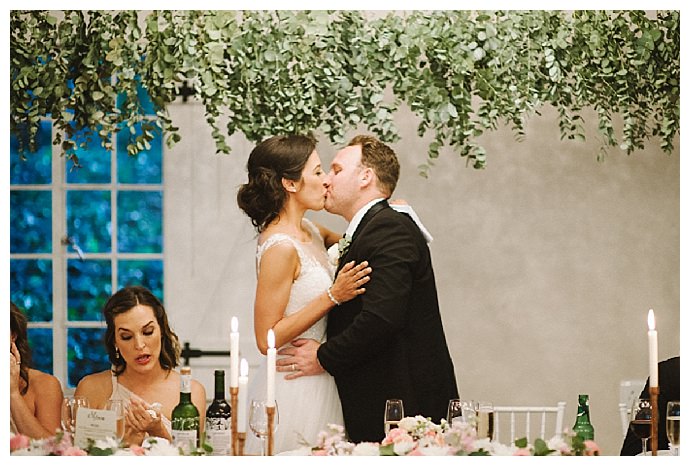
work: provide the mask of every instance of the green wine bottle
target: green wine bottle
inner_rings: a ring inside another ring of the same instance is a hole
[[[187,452],[197,449],[200,436],[200,415],[198,410],[191,400],[191,368],[187,367],[183,367],[180,371],[180,400],[177,406],[173,409],[171,422],[172,426],[172,443]]]
[[[586,394],[580,394],[578,397],[578,409],[576,421],[573,427],[573,431],[581,438],[584,440],[594,440],[594,429],[590,421],[589,402],[589,396]]]
[[[214,374],[215,380],[215,393],[213,401],[208,407],[206,411],[206,426],[205,433],[207,442],[213,448],[212,455],[221,455],[226,456],[231,454],[231,407],[224,397],[225,389],[225,374],[224,370],[215,370]]]

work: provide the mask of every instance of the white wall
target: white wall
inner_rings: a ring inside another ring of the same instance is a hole
[[[412,204],[435,239],[431,246],[445,328],[462,398],[490,400],[499,405],[555,404],[560,400],[567,401],[566,426],[574,424],[578,393],[589,393],[596,438],[606,455],[617,455],[622,441],[617,406],[621,380],[647,378],[646,318],[649,307],[658,315],[660,360],[680,353],[680,179],[679,148],[671,156],[662,153],[651,140],[647,150],[629,156],[613,149],[604,162],[597,162],[596,123],[588,113],[588,143],[560,140],[554,111],[547,109],[528,123],[526,141],[517,143],[507,129],[485,135],[482,141],[488,153],[488,168],[475,171],[449,149],[443,151],[428,180],[417,175],[417,166],[425,161],[427,141],[416,136],[416,119],[404,110],[396,118],[404,139],[393,145],[402,163],[402,177],[394,197],[402,197]],[[202,349],[229,349],[230,317],[239,316],[242,354],[255,364],[259,357],[253,341],[252,312],[255,282],[255,235],[248,218],[236,207],[236,188],[246,180],[245,163],[252,146],[240,135],[232,136],[230,156],[217,155],[199,103],[177,104],[171,107],[172,120],[180,127],[182,141],[165,155],[165,304],[180,339]],[[230,366],[227,357],[191,362],[211,397],[213,389],[212,369]],[[323,212],[309,215],[335,229],[344,229],[346,223]],[[336,150],[324,137],[317,149],[327,167]]]

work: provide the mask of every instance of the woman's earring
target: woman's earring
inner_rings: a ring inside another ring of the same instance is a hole
[[[119,360],[121,357],[119,350],[119,349],[116,345],[115,350],[115,358]]]

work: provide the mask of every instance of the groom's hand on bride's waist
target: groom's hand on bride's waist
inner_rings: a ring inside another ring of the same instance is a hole
[[[317,358],[317,351],[320,346],[318,341],[311,339],[296,339],[290,343],[294,346],[281,349],[278,354],[285,357],[277,359],[276,364],[276,371],[286,373],[285,379],[289,380],[304,376],[312,375],[316,375],[324,372]]]

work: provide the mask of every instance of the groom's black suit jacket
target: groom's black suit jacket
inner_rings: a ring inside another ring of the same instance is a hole
[[[347,434],[353,442],[369,441],[378,442],[384,438],[383,416],[386,399],[398,398],[403,400],[406,416],[422,415],[438,422],[446,416],[449,399],[458,397],[453,364],[447,346],[440,315],[435,281],[429,249],[419,229],[409,216],[393,210],[385,200],[376,204],[366,213],[353,236],[350,247],[340,262],[340,266],[352,260],[358,263],[366,259],[372,268],[371,279],[366,285],[366,293],[331,310],[328,317],[327,340],[318,350],[319,363],[335,378],[342,405]]]

